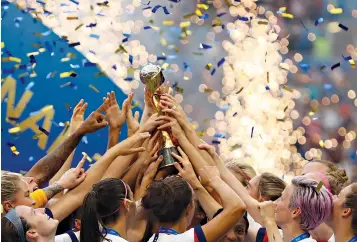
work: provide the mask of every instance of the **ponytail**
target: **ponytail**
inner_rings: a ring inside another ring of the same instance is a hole
[[[83,214],[81,218],[81,224],[80,241],[84,241],[99,242],[103,241],[105,237],[103,235],[101,231],[99,226],[100,216],[98,215],[97,208],[97,193],[94,191],[90,191],[86,196],[84,200],[83,207]]]

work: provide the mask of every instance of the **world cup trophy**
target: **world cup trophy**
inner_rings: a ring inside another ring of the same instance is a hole
[[[164,84],[165,80],[161,67],[156,65],[149,64],[143,67],[140,72],[140,77],[141,81],[146,87],[146,92],[148,92],[150,96],[150,100],[157,113],[164,116],[159,105],[160,101],[160,95],[162,94],[156,92],[159,87]],[[179,153],[168,131],[161,131],[162,143],[162,147],[158,153],[158,155],[162,155],[163,159],[159,167],[159,169],[172,166],[177,161],[171,154],[172,152],[179,155]]]

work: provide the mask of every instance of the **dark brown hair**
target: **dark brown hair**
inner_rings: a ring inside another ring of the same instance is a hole
[[[344,207],[349,208],[351,208],[352,212],[352,218],[351,229],[353,233],[353,234],[357,234],[357,183],[353,183],[349,186],[351,186],[351,191],[350,193],[346,195],[345,204],[344,202]]]
[[[4,216],[1,220],[1,241],[4,242],[21,242],[21,238],[18,232],[18,231],[13,224],[5,217]],[[25,219],[20,217],[24,231],[26,237],[26,232],[30,229],[30,225],[27,223]]]

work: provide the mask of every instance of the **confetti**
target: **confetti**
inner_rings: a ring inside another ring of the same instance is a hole
[[[103,156],[98,153],[95,153],[92,158],[96,161],[97,161]]]
[[[213,91],[213,89],[209,88],[205,88],[204,91],[204,93],[212,93]]]
[[[323,183],[324,182],[320,181],[317,186],[315,190],[316,192],[320,192],[321,189],[323,185]]]
[[[236,117],[238,113],[236,111],[233,115],[233,117]]]
[[[163,21],[163,25],[170,26],[174,25],[174,21]]]
[[[84,25],[85,24],[81,24],[79,25],[75,28],[75,32],[76,31]]]
[[[258,24],[263,25],[268,25],[268,22],[266,21],[258,21]]]
[[[325,20],[321,17],[315,21],[315,26],[316,26],[324,21]]]
[[[7,131],[11,134],[16,134],[20,132],[21,130],[21,128],[19,127],[13,127],[15,128],[11,128]]]
[[[251,130],[251,139],[253,137],[254,129],[254,125]]]
[[[287,91],[292,93],[293,91],[294,90],[288,87],[289,86],[284,85],[282,88]]]
[[[352,59],[350,59],[349,62],[350,64],[352,69],[355,69],[356,67],[355,61]]]
[[[83,156],[87,155],[87,158],[86,159],[90,162],[92,162],[92,159],[84,152],[82,152],[82,153]]]
[[[342,29],[346,31],[348,31],[349,28],[346,26],[340,23],[339,24],[338,26]]]
[[[156,5],[153,9],[152,7],[152,12],[155,13],[156,13],[156,11],[160,8],[162,8],[165,14],[167,15],[171,14],[168,10],[166,6]]]
[[[282,13],[281,16],[285,18],[288,18],[293,19],[294,17],[294,15],[292,14],[286,13]]]
[[[21,59],[16,57],[11,56],[9,57],[2,57],[1,60],[3,62],[14,62],[21,63]]]
[[[100,36],[96,34],[90,34],[90,37],[93,38],[99,39]]]
[[[334,8],[328,11],[332,14],[342,14],[343,13],[343,9],[341,8]]]
[[[60,74],[60,78],[74,77],[78,76],[76,75],[78,74],[72,71],[68,72],[64,72]]]
[[[222,143],[218,140],[212,140],[212,144],[219,144]]]
[[[212,68],[214,69],[211,71],[211,76],[213,76],[215,74],[216,70],[216,68]]]
[[[190,26],[191,24],[191,22],[190,21],[186,21],[184,22],[180,22],[180,26],[179,24],[180,28],[186,28]]]
[[[219,67],[225,62],[225,58],[222,58],[217,64],[218,68]]]
[[[96,92],[99,93],[100,91],[95,87],[91,84],[90,83],[89,87]]]
[[[26,87],[25,90],[27,91],[31,89],[35,84],[34,82],[30,82]]]
[[[340,67],[340,63],[338,63],[334,64],[332,67],[331,65],[331,70],[333,70],[338,67]]]
[[[69,44],[69,47],[74,47],[80,45],[80,42],[77,42]]]
[[[13,154],[17,155],[21,154],[20,153],[15,146],[11,146],[10,148],[13,153]]]
[[[133,56],[131,55],[129,55],[129,61],[132,66],[133,63]]]
[[[67,20],[78,20],[78,17],[73,16],[69,16],[68,15]]]
[[[3,42],[1,42],[1,48],[4,48],[5,47],[5,43]]]
[[[238,92],[235,93],[238,94],[242,92],[244,88],[243,86]]]
[[[211,63],[207,63],[209,64],[206,64],[205,68],[208,70],[210,70],[212,68],[212,64]]]
[[[180,87],[176,86],[178,87],[175,87],[175,91],[181,93],[185,92],[184,91],[184,89]]]

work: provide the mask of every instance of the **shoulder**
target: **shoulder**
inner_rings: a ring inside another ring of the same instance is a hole
[[[79,232],[78,232],[69,231],[65,233],[60,235],[55,236],[55,242],[79,242]]]
[[[301,240],[301,242],[318,242],[316,240],[311,237]]]
[[[107,234],[105,238],[108,239],[109,239],[113,242],[128,242],[128,241],[118,236],[113,235],[109,234]]]

